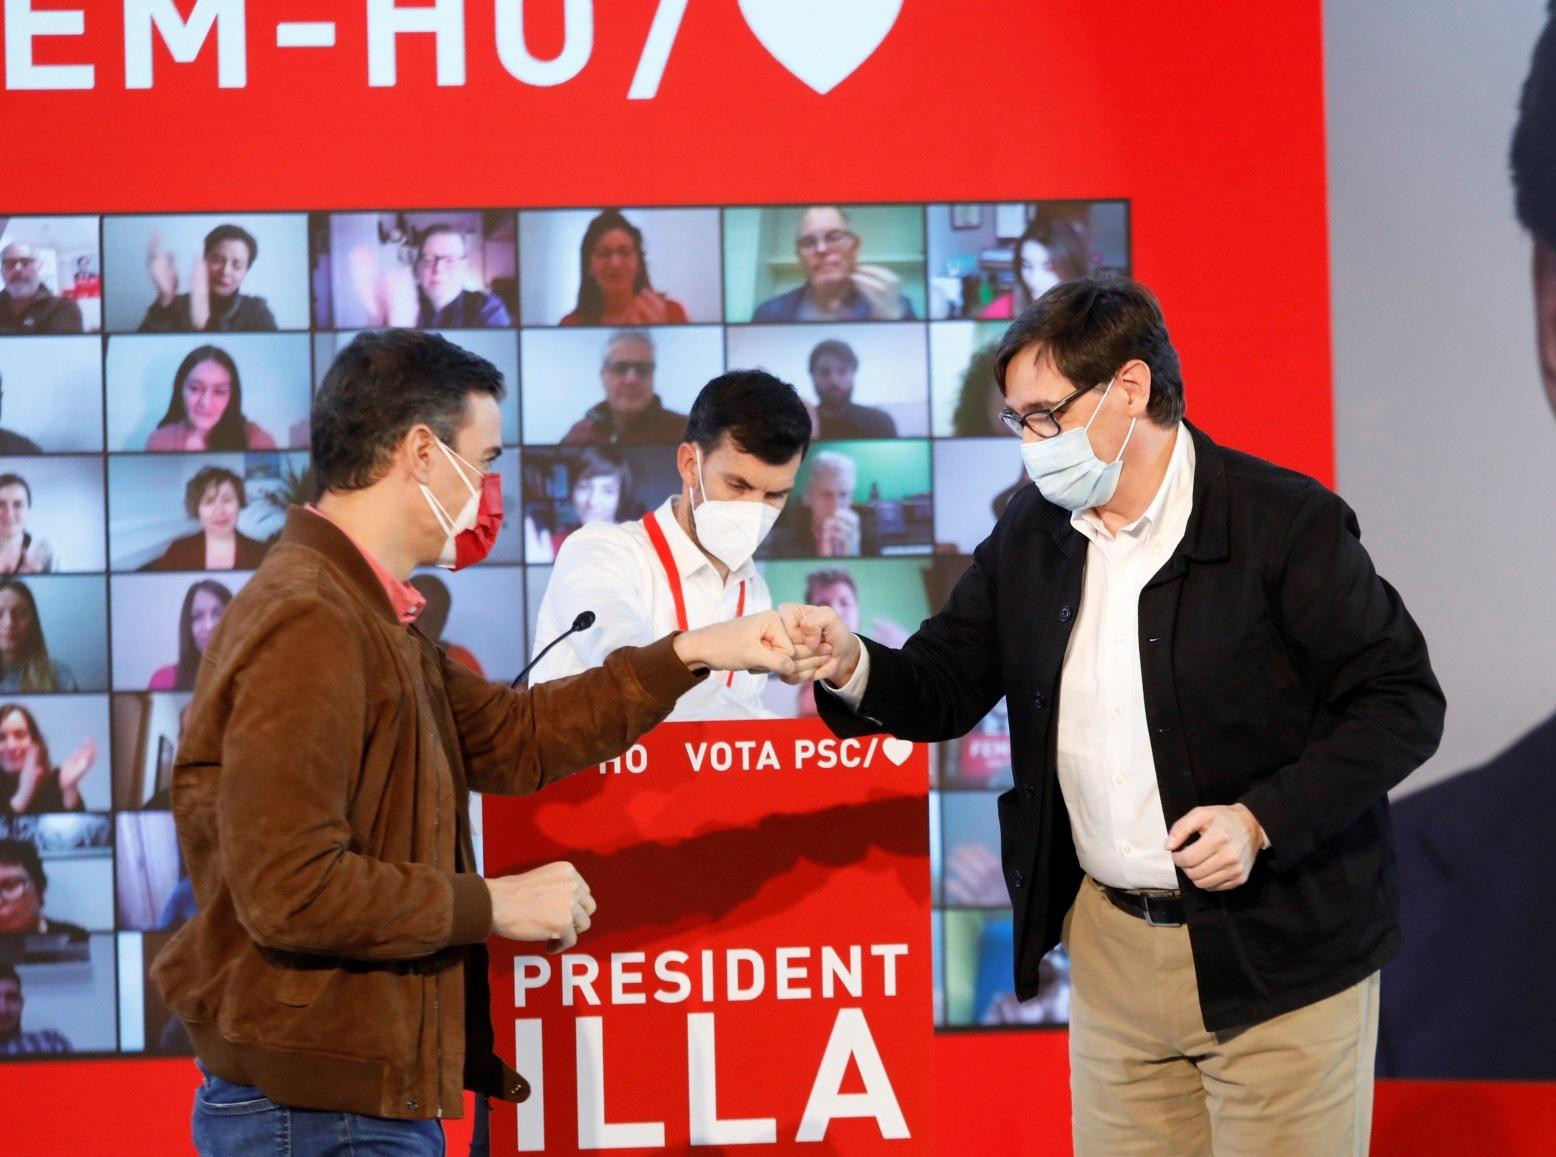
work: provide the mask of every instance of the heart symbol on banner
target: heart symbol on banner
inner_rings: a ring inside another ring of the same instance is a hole
[[[739,7],[751,31],[775,59],[818,94],[826,94],[859,68],[875,51],[891,31],[902,8],[903,0],[739,0]]]
[[[894,765],[899,767],[908,759],[912,752],[914,746],[911,742],[896,738],[888,738],[882,745],[882,750],[885,755]]]

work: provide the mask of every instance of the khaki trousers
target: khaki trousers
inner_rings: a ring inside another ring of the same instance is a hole
[[[1334,996],[1247,1028],[1216,1033],[1203,1029],[1187,927],[1154,927],[1112,905],[1095,881],[1085,879],[1064,927],[1072,978],[1070,1049],[1074,1150],[1078,1157],[1200,1157],[1342,1157],[1369,1152],[1379,984],[1377,973]]]

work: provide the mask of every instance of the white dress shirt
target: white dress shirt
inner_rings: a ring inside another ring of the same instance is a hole
[[[1058,710],[1057,771],[1081,868],[1100,883],[1128,889],[1177,889],[1178,883],[1170,853],[1165,850],[1168,826],[1162,810],[1145,711],[1139,649],[1138,605],[1141,592],[1181,542],[1191,510],[1195,458],[1192,439],[1179,424],[1165,477],[1143,515],[1111,534],[1091,510],[1072,514],[1071,524],[1088,539],[1083,592],[1062,669]],[[860,705],[868,679],[868,652],[862,651],[855,672],[836,694],[853,709]]]
[[[1145,710],[1139,647],[1139,598],[1144,587],[1166,562],[1183,537],[1192,506],[1194,455],[1192,440],[1179,425],[1165,476],[1143,515],[1111,534],[1092,510],[1072,514],[1072,525],[1088,539],[1083,591],[1062,671],[1058,706],[1057,771],[1081,868],[1100,883],[1131,889],[1176,889],[1179,885],[1170,853],[1165,850],[1168,826],[1162,809]]]
[[[619,524],[590,524],[570,534],[561,545],[539,612],[532,655],[564,633],[582,610],[595,612],[595,625],[566,639],[537,664],[528,679],[532,685],[571,675],[600,664],[618,647],[647,645],[677,629],[677,615],[671,582],[642,520]],[[653,512],[672,555],[683,595],[688,630],[771,609],[771,594],[750,559],[722,581],[713,565],[677,522],[672,497]],[[768,677],[744,672],[715,672],[681,698],[667,720],[676,721],[774,717],[760,702]]]

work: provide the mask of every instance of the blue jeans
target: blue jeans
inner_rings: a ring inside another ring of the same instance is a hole
[[[445,1147],[441,1123],[435,1120],[397,1120],[350,1113],[287,1108],[271,1101],[253,1086],[235,1084],[204,1072],[204,1079],[195,1096],[192,1126],[194,1143],[201,1157],[362,1157],[444,1157]]]

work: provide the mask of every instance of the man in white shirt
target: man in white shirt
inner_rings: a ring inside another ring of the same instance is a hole
[[[771,609],[771,597],[752,559],[789,496],[810,441],[810,416],[794,387],[761,370],[737,370],[713,379],[700,392],[688,416],[684,440],[674,452],[682,489],[638,522],[584,525],[563,541],[541,605],[534,640],[535,654],[567,631],[581,612],[594,612],[594,626],[567,637],[532,669],[533,685],[600,665],[616,648],[652,641],[671,631],[692,629]],[[767,676],[735,671],[708,680],[681,698],[668,721],[764,717],[772,714],[760,704]]]
[[[786,623],[807,648],[832,650],[816,699],[821,718],[841,736],[884,731],[928,742],[966,734],[1003,695],[1009,706],[1014,787],[998,799],[1005,881],[1012,901],[1017,995],[1035,995],[1042,955],[1062,938],[1072,961],[1070,1056],[1076,1154],[1365,1154],[1369,1142],[1380,967],[1399,951],[1398,902],[1386,791],[1432,754],[1442,731],[1443,701],[1420,634],[1395,592],[1373,570],[1349,507],[1316,481],[1219,445],[1185,422],[1182,374],[1155,296],[1128,279],[1080,279],[1055,286],[1013,323],[997,350],[996,373],[1029,476],[942,609],[898,651],[854,635],[829,608],[785,608]],[[1272,390],[1271,407],[1292,404]]]

